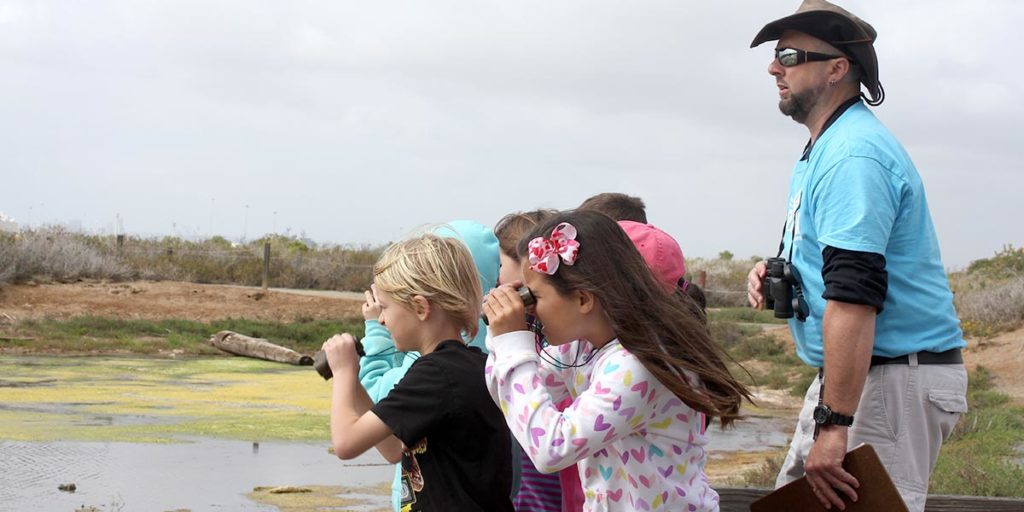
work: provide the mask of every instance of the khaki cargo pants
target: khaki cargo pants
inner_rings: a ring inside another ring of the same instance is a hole
[[[848,439],[849,450],[862,443],[872,444],[911,512],[924,512],[929,479],[943,441],[949,436],[961,415],[967,411],[966,395],[967,375],[963,365],[918,365],[916,354],[910,354],[910,364],[894,364],[874,366],[870,369]],[[820,381],[817,377],[809,386],[790,447],[776,482],[777,488],[805,475],[804,462],[813,443],[814,422],[811,415],[818,402]]]

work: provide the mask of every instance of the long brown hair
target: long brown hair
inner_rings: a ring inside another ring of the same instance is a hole
[[[554,227],[565,221],[576,227],[579,250],[575,265],[561,265],[553,276],[543,275],[563,297],[581,289],[592,293],[603,307],[622,346],[639,359],[646,369],[681,400],[694,409],[721,420],[722,425],[726,426],[739,417],[741,400],[751,398],[750,392],[730,374],[724,363],[727,354],[712,340],[707,329],[691,303],[679,290],[671,294],[656,280],[643,258],[618,224],[603,214],[591,211],[576,210],[561,213],[536,226],[529,235],[521,239],[517,248],[520,259],[527,256],[529,241],[538,236],[549,237]],[[684,371],[691,372],[699,378],[704,388],[699,388],[683,379]]]

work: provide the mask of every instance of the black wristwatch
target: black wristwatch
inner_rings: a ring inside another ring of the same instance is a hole
[[[815,407],[813,414],[814,422],[818,425],[835,425],[848,427],[852,425],[854,417],[840,414],[831,410],[827,405],[820,404]]]

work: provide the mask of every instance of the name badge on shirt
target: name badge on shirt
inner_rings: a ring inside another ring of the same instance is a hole
[[[802,239],[800,228],[798,213],[802,202],[802,196],[803,190],[799,190],[789,201],[789,210],[787,216],[786,231],[791,233],[791,237],[790,244],[794,244],[798,241]]]

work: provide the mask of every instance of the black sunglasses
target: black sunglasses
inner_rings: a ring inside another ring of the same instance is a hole
[[[833,55],[814,52],[791,48],[775,48],[775,57],[782,66],[789,67],[795,66],[806,62],[817,61],[825,61],[838,58],[847,58],[843,55]]]

